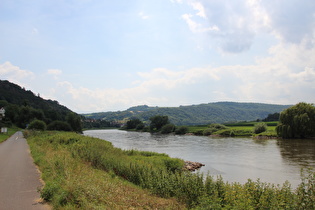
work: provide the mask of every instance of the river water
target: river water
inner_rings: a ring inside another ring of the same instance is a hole
[[[201,162],[206,165],[200,169],[200,172],[216,176],[221,175],[224,181],[245,183],[249,178],[255,181],[259,179],[262,181],[277,184],[283,184],[287,179],[295,189],[300,182],[300,174],[301,168],[310,167],[315,168],[315,140],[309,140],[305,139],[297,140],[277,140],[273,139],[265,140],[257,140],[250,138],[226,138],[180,135],[166,135],[137,132],[132,132],[117,130],[89,130],[84,132],[85,135],[95,137],[109,141],[116,147],[123,149],[135,149],[145,151],[150,151],[168,154],[171,157],[180,158],[185,160]]]

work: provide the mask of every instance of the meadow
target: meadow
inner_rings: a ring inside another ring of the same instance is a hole
[[[244,184],[224,182],[221,178],[197,173],[193,173],[183,170],[184,160],[171,158],[164,154],[149,152],[142,152],[134,150],[123,150],[113,147],[110,142],[69,132],[35,132],[25,131],[34,161],[38,165],[46,186],[41,191],[41,196],[52,204],[55,209],[123,209],[127,208],[144,209],[265,209],[315,209],[315,174],[310,171],[304,171],[300,186],[294,191],[288,182],[281,186],[263,183],[258,180],[249,180]]]
[[[258,136],[273,137],[277,137],[276,131],[275,129],[278,123],[279,122],[266,122],[267,128],[268,129],[264,132],[257,134],[254,133],[254,128],[256,124],[261,123],[259,122],[242,122],[238,123],[228,123],[223,125],[227,127],[226,128],[222,128],[218,130],[211,133],[211,135],[233,136],[237,136],[244,137],[248,136],[249,137],[254,136],[252,137]],[[205,133],[204,131],[209,128],[209,125],[200,125],[198,126],[188,126],[188,132],[197,135],[204,135]]]

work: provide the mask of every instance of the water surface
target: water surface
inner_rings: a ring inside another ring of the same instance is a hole
[[[268,182],[276,184],[282,184],[287,180],[291,183],[294,188],[300,183],[300,170],[304,167],[311,167],[315,168],[315,140],[277,140],[273,139],[267,140],[257,140],[250,138],[219,138],[198,136],[176,135],[166,135],[137,132],[132,132],[116,130],[89,130],[84,132],[85,135],[92,136],[112,142],[115,147],[126,149],[134,149],[146,151],[151,151],[168,154],[169,156],[191,161],[197,161],[206,165],[200,169],[200,172],[209,173],[212,175],[221,175],[225,181],[245,183],[249,179],[255,180],[259,179],[264,182]]]

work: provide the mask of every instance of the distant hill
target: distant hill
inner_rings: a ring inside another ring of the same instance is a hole
[[[6,116],[13,124],[17,118],[26,117],[32,115],[38,119],[44,120],[47,123],[51,122],[56,120],[65,121],[68,113],[73,112],[65,106],[59,104],[57,101],[48,100],[42,99],[39,95],[35,95],[34,93],[6,80],[0,80],[0,107],[6,107]],[[28,109],[24,109],[22,114],[21,107],[28,107]],[[25,123],[27,123],[25,118]],[[31,113],[24,113],[29,112]]]
[[[149,121],[149,118],[156,115],[167,115],[172,123],[176,125],[198,125],[214,123],[239,122],[240,121],[249,121],[266,118],[270,114],[280,112],[292,105],[281,105],[257,103],[248,103],[226,102],[215,102],[217,103],[212,103],[196,105],[173,107],[150,107],[146,105],[132,107],[124,111],[110,112],[104,112],[88,114],[83,115],[88,118],[101,119],[111,121],[125,121],[132,118],[138,118],[143,121]]]

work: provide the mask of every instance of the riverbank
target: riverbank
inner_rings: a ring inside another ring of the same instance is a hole
[[[309,209],[314,207],[315,198],[309,195],[314,192],[315,180],[314,174],[306,175],[300,186],[297,190],[293,190],[288,183],[281,186],[276,186],[258,181],[249,181],[244,184],[234,183],[227,183],[222,180],[196,173],[182,171],[183,160],[170,158],[166,155],[152,152],[142,152],[134,150],[122,150],[113,147],[111,143],[102,140],[71,133],[44,132],[32,134],[28,139],[35,162],[41,169],[46,186],[40,194],[58,208],[81,208],[85,209],[102,208],[160,208],[173,209],[196,208],[219,208],[252,209],[262,208],[277,209],[294,209],[302,205]]]

